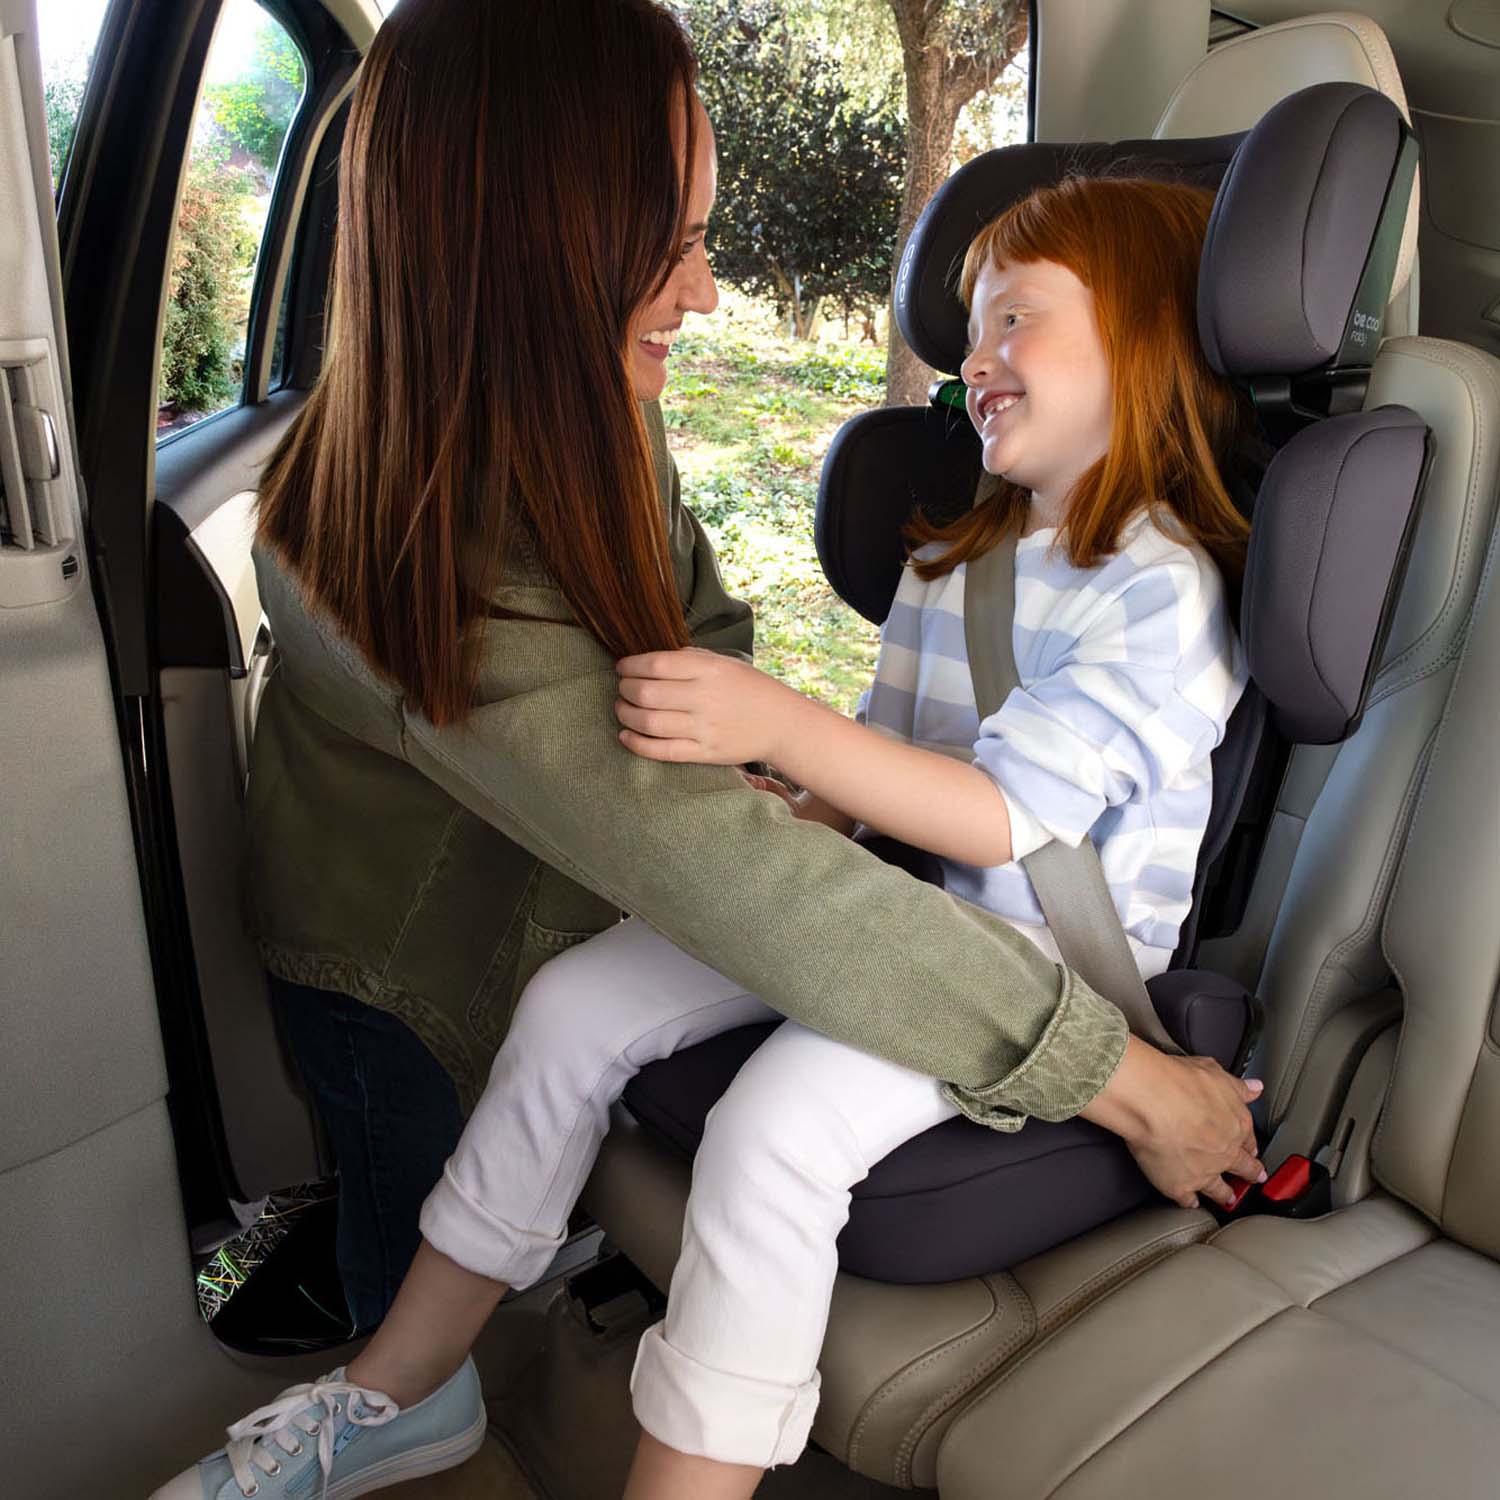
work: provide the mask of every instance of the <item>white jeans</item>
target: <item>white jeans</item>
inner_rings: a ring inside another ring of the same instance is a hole
[[[727,1462],[764,1466],[792,1462],[804,1448],[819,1396],[817,1366],[837,1264],[836,1239],[847,1218],[851,1187],[900,1143],[956,1114],[937,1082],[785,1021],[752,1056],[711,1113],[695,1161],[681,1254],[672,1279],[666,1318],[643,1336],[631,1382],[636,1414],[645,1430],[674,1449]],[[565,1234],[566,1222],[608,1128],[608,1109],[643,1065],[728,1029],[776,1016],[759,1000],[633,918],[550,960],[525,990],[488,1084],[451,1160],[422,1210],[421,1231],[435,1247],[472,1271],[522,1287],[540,1278]]]

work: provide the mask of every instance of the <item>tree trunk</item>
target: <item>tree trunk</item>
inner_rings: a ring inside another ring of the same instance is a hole
[[[926,203],[948,176],[955,128],[962,108],[994,79],[1025,42],[1026,11],[1018,2],[1008,25],[1002,25],[994,39],[995,49],[985,56],[955,56],[948,50],[943,16],[944,0],[889,0],[901,41],[908,116],[908,155],[900,220],[892,266],[893,284],[908,237]],[[887,355],[887,404],[923,405],[935,372],[913,353],[899,333],[892,303]]]

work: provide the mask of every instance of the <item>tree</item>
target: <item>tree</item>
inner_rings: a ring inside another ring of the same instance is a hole
[[[969,101],[993,84],[1027,41],[1029,9],[1024,0],[888,0],[901,43],[908,121],[908,154],[898,240],[902,249],[920,212],[949,173],[954,135],[960,112]],[[931,373],[902,340],[893,318],[889,338],[887,388],[890,404],[923,404]]]
[[[245,272],[253,264],[258,246],[253,235],[247,232],[240,213],[243,175],[228,166],[224,146],[195,148],[184,186],[169,275],[170,294],[165,316],[160,385],[162,403],[193,411],[213,411],[233,398],[236,387],[234,344],[240,319],[237,305]]]
[[[809,338],[820,304],[830,300],[848,316],[881,301],[887,294],[904,170],[903,127],[892,109],[860,104],[840,80],[838,63],[828,51],[790,25],[775,0],[683,0],[680,7],[694,34],[702,65],[700,91],[715,128],[719,160],[719,195],[712,232],[715,272],[727,283],[775,301],[797,338]]]
[[[44,105],[48,135],[53,191],[58,190],[71,147],[91,59],[80,53],[70,64],[67,70],[47,79],[44,85]]]
[[[844,60],[846,83],[858,93],[879,97],[896,87],[904,92],[907,135],[906,168],[892,276],[899,266],[900,254],[920,212],[951,170],[956,124],[966,105],[999,82],[1003,72],[1027,44],[1029,14],[1028,0],[790,0],[800,29],[829,39]],[[886,397],[891,404],[922,404],[932,373],[906,346],[892,320],[889,336]]]
[[[232,82],[209,85],[204,95],[216,126],[231,149],[243,150],[268,178],[275,170],[283,143],[304,91],[304,70],[301,55],[285,30],[269,18],[255,34],[252,60],[246,71]]]

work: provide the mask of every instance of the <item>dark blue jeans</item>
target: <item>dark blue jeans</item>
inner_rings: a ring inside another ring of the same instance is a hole
[[[368,1332],[381,1322],[419,1245],[418,1210],[459,1140],[464,1122],[452,1080],[415,1033],[396,1017],[341,993],[292,984],[270,975],[273,1001],[285,1042],[316,1107],[334,1155],[338,1181],[337,1261],[350,1316],[358,1332]]]

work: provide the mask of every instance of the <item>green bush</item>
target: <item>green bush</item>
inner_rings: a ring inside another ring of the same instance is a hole
[[[243,224],[240,201],[244,191],[242,175],[227,166],[223,150],[198,148],[193,154],[184,188],[170,273],[170,293],[165,319],[160,389],[160,403],[191,411],[213,411],[233,400],[242,375],[234,366],[244,274],[253,266],[258,246]]]

